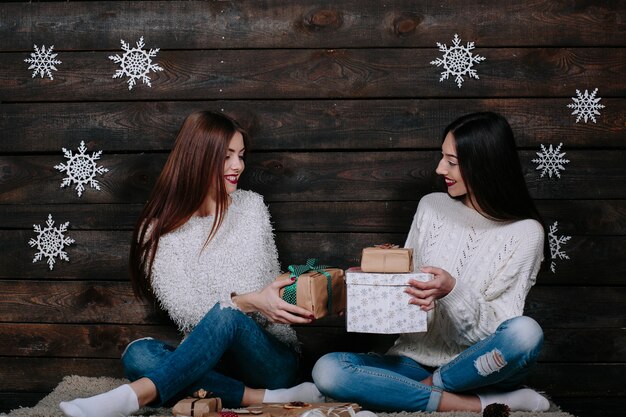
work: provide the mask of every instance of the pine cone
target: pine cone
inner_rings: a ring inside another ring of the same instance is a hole
[[[485,407],[483,413],[483,417],[509,417],[511,409],[507,405],[498,403],[494,403]]]

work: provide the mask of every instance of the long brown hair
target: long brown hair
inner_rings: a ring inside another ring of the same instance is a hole
[[[206,243],[213,237],[221,225],[228,206],[228,196],[223,179],[224,159],[227,153],[229,142],[236,132],[240,132],[244,139],[244,147],[248,141],[247,133],[233,120],[222,114],[206,111],[191,113],[183,123],[177,135],[174,146],[137,221],[132,238],[129,257],[131,280],[134,293],[137,298],[153,299],[151,280],[152,267],[160,238],[184,224],[199,209],[209,193],[216,199],[216,211],[213,224]]]

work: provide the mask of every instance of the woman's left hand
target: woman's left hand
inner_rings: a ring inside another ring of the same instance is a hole
[[[408,283],[410,287],[405,290],[407,294],[411,295],[410,304],[418,305],[422,310],[427,311],[432,310],[435,306],[435,300],[445,297],[454,288],[456,281],[448,272],[440,268],[426,266],[419,269],[422,272],[433,274],[433,279],[425,282],[410,279]]]

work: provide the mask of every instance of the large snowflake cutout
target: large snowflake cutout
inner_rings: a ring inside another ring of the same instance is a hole
[[[121,40],[122,48],[125,52],[122,56],[116,55],[108,57],[115,62],[120,64],[121,69],[117,70],[112,78],[119,78],[124,76],[129,77],[127,82],[130,91],[140,78],[144,83],[151,87],[150,77],[147,75],[151,71],[164,71],[157,63],[152,63],[152,59],[158,54],[159,48],[153,49],[146,51],[142,49],[145,45],[142,36],[136,44],[136,48],[130,48],[129,44]]]
[[[553,225],[549,226],[549,234],[548,232],[550,250],[551,254],[551,263],[550,268],[553,273],[555,273],[556,264],[555,260],[571,259],[569,257],[562,248],[571,238],[571,236],[557,236],[558,228],[558,223],[556,220]]]
[[[85,144],[82,140],[78,149],[79,153],[73,154],[72,151],[62,148],[66,159],[68,159],[67,164],[60,164],[53,167],[61,172],[65,172],[68,176],[64,178],[61,184],[61,188],[68,186],[72,183],[76,183],[76,190],[79,197],[81,197],[85,184],[89,184],[93,188],[100,190],[99,182],[94,177],[98,174],[102,175],[103,173],[108,172],[108,169],[97,165],[96,161],[100,158],[102,151],[95,152],[90,156],[85,153],[86,149]]]
[[[466,75],[472,78],[480,79],[475,69],[473,69],[473,65],[485,60],[485,57],[475,55],[470,51],[474,49],[474,42],[467,42],[466,46],[460,45],[461,39],[455,33],[452,47],[448,48],[446,44],[436,43],[439,47],[439,51],[444,53],[442,58],[429,62],[438,67],[443,66],[445,70],[441,74],[440,82],[449,78],[450,74],[456,76],[455,81],[460,89],[464,80],[463,76]]]
[[[596,114],[598,117],[601,113],[598,110],[606,107],[598,102],[602,99],[600,97],[596,98],[595,96],[598,90],[597,87],[590,95],[586,89],[583,95],[578,88],[576,91],[578,98],[572,97],[573,103],[566,106],[574,110],[571,115],[577,115],[576,124],[582,117],[586,124],[589,118],[596,124]]]
[[[32,79],[39,73],[42,79],[46,74],[52,81],[53,79],[52,70],[57,71],[56,65],[63,63],[56,58],[58,54],[52,52],[54,47],[53,45],[47,50],[43,44],[40,50],[37,45],[34,45],[35,52],[30,53],[32,58],[24,59],[24,61],[31,64],[28,69],[33,70]]]
[[[47,227],[43,228],[39,225],[34,225],[34,231],[39,235],[35,238],[31,238],[28,244],[32,247],[36,246],[38,250],[33,259],[33,263],[38,262],[46,256],[50,271],[52,270],[55,263],[55,256],[62,260],[69,261],[67,254],[63,249],[67,246],[75,242],[75,240],[64,235],[68,228],[69,222],[62,224],[57,228],[52,226],[55,226],[50,213],[46,223]]]
[[[543,144],[541,144],[542,152],[536,152],[539,158],[532,159],[532,162],[538,163],[537,170],[543,169],[540,176],[542,179],[547,172],[550,178],[551,178],[553,174],[560,179],[560,171],[565,169],[564,164],[571,162],[563,157],[567,154],[564,152],[559,152],[562,146],[561,142],[554,150],[551,144],[547,150]]]

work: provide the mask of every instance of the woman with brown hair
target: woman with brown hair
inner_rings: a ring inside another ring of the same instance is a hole
[[[126,376],[133,382],[96,396],[60,403],[61,410],[70,417],[114,417],[131,414],[144,405],[168,403],[202,388],[221,399],[226,407],[238,407],[260,402],[322,401],[323,397],[312,383],[296,385],[299,361],[295,333],[287,324],[308,323],[314,318],[310,311],[285,302],[278,295],[280,288],[290,284],[293,280],[273,281],[280,271],[269,213],[260,194],[236,189],[244,167],[248,136],[245,131],[225,115],[209,112],[195,112],[184,121],[168,159],[138,220],[130,250],[131,278],[135,294],[147,299],[155,299],[163,307],[185,336],[178,348],[151,338],[140,339],[129,344],[122,356]]]

